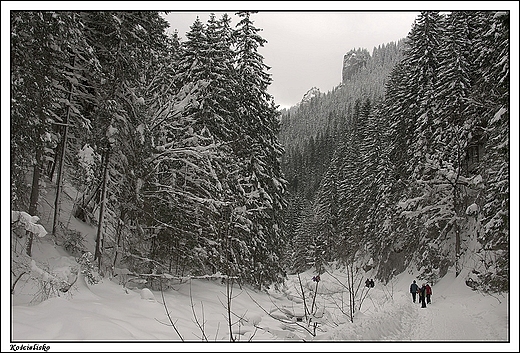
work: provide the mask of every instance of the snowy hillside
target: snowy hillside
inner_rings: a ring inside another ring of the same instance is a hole
[[[372,277],[370,272],[355,276],[354,280],[362,286],[356,288],[355,301],[359,308],[349,317],[349,293],[346,287],[348,280],[345,269],[329,268],[318,283],[313,280],[314,275],[311,271],[289,278],[281,288],[260,292],[246,286],[240,287],[234,284],[231,304],[232,322],[231,330],[227,321],[226,286],[219,278],[171,280],[171,288],[164,291],[152,291],[128,280],[126,287],[119,284],[119,279],[105,277],[97,284],[89,284],[82,274],[68,291],[40,302],[43,289],[37,272],[19,280],[11,297],[12,311],[11,340],[19,346],[36,342],[50,346],[52,350],[78,350],[99,349],[99,342],[105,342],[107,350],[162,349],[164,341],[215,342],[229,342],[231,335],[238,342],[294,342],[315,341],[326,343],[325,349],[343,349],[337,342],[363,342],[361,349],[365,350],[368,343],[395,342],[464,342],[464,349],[471,346],[473,351],[506,351],[517,338],[509,336],[516,331],[516,315],[511,319],[507,296],[490,297],[470,290],[462,281],[463,275],[456,278],[452,272],[433,286],[432,303],[425,308],[413,303],[408,288],[414,277],[412,273],[404,273],[386,285],[376,282],[375,287],[369,289],[364,286],[365,277]],[[55,245],[51,235],[35,240],[33,257],[40,267],[56,274],[78,262],[61,247]],[[93,251],[96,229],[62,212],[62,218],[73,228],[88,234],[86,245]],[[45,224],[50,208],[43,206],[41,222]],[[314,315],[305,318],[305,304]],[[72,199],[69,192],[68,202],[63,202],[65,210]],[[3,348],[7,348],[7,337],[3,336]],[[50,189],[45,198],[52,198],[54,193]],[[9,310],[4,307],[4,321]],[[298,351],[308,348],[297,346]],[[379,343],[374,348],[384,348]],[[143,343],[136,346],[133,341]]]

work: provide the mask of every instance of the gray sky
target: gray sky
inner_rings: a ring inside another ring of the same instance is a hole
[[[352,49],[365,48],[372,54],[374,47],[405,38],[419,12],[397,12],[383,11],[379,12],[357,11],[287,11],[283,12],[261,11],[251,17],[256,27],[262,28],[260,35],[268,41],[259,51],[264,57],[264,63],[272,68],[269,71],[273,80],[268,90],[275,98],[275,102],[283,108],[295,105],[311,87],[318,87],[322,93],[330,91],[341,82],[342,63],[344,54]],[[177,29],[181,38],[185,41],[185,34],[198,16],[202,22],[206,23],[210,12],[175,12],[167,15],[166,19],[170,22],[171,30]],[[225,11],[232,18],[234,27],[238,19],[234,11]],[[224,12],[213,11],[218,19]]]

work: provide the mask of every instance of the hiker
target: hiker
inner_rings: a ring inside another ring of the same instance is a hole
[[[372,279],[370,279],[370,286],[372,289],[375,285],[374,280]]]
[[[370,281],[367,277],[367,279],[365,283],[366,287],[369,288],[370,288]]]
[[[432,290],[429,284],[427,283],[426,282],[425,291],[427,304],[431,304],[431,300]]]
[[[426,285],[427,284],[423,283],[421,289],[420,287],[420,292],[421,308],[426,308]]]
[[[416,301],[416,296],[419,288],[414,279],[413,282],[410,286],[410,292],[412,295],[412,299],[414,304]]]

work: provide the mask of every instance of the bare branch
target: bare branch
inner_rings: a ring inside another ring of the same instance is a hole
[[[175,324],[172,319],[168,310],[164,296],[164,293],[162,287],[162,282],[160,282],[161,288],[161,295],[163,303],[167,316],[172,326],[177,334],[181,340],[182,341],[184,342],[184,340],[179,332],[176,327]]]
[[[295,322],[288,320],[284,320],[274,316],[266,310],[249,294],[247,290],[246,291],[246,292],[252,301],[263,311],[270,317],[282,323],[287,324],[294,324],[303,329],[311,335],[315,337],[315,333],[310,330],[306,327],[302,325],[297,322]],[[270,296],[271,301],[275,306],[278,309],[283,312],[272,300]]]
[[[207,342],[208,340],[204,330],[204,320],[202,324],[202,326],[199,322],[195,311],[194,306],[191,287],[191,279],[190,282],[190,286],[189,290],[191,306],[192,311],[195,321],[195,322],[199,328],[202,334],[203,339]],[[203,305],[202,308],[203,310]]]

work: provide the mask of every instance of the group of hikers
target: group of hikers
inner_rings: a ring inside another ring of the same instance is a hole
[[[410,286],[410,292],[412,295],[412,299],[415,304],[416,300],[416,296],[418,295],[419,297],[419,301],[421,304],[421,308],[426,308],[426,304],[431,304],[431,300],[432,290],[429,284],[427,283],[423,283],[421,287],[417,285],[415,280],[413,280],[413,282]]]
[[[417,302],[417,295],[418,297],[418,302],[421,303],[421,308],[426,308],[426,304],[431,304],[431,300],[432,290],[431,286],[428,283],[424,282],[420,288],[415,279],[410,286],[410,292],[412,295],[413,304]],[[373,279],[367,279],[364,285],[368,288],[373,288],[375,284],[374,283]],[[318,279],[319,281],[319,276]]]

